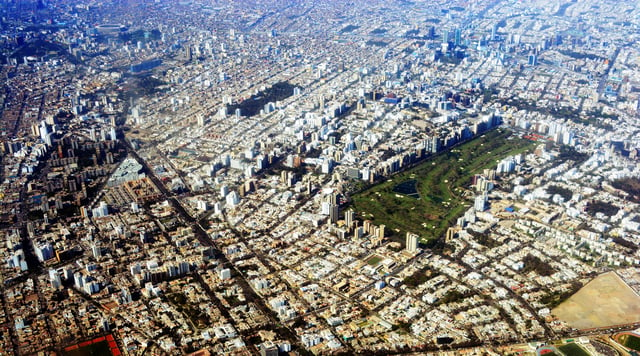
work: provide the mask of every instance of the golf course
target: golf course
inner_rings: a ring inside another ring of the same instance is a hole
[[[534,142],[520,138],[510,130],[496,129],[458,146],[429,158],[415,167],[394,175],[383,182],[352,196],[351,205],[360,219],[387,226],[388,236],[394,240],[403,242],[407,231],[418,234],[423,242],[442,236],[445,232],[472,203],[469,194],[465,195],[472,181],[474,174],[481,173],[483,169],[495,167],[498,161],[508,156],[522,153],[534,147]]]

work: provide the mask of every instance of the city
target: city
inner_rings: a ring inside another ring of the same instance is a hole
[[[404,1],[188,1],[9,0],[1,3],[0,41],[2,70],[0,137],[0,355],[279,355],[388,355],[630,355],[640,352],[640,118],[640,9],[634,1]]]

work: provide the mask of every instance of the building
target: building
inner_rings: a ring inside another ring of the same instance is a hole
[[[260,355],[263,356],[277,356],[279,353],[279,349],[277,345],[276,345],[272,342],[266,342],[261,345],[260,346]]]
[[[60,275],[56,270],[52,269],[50,269],[49,272],[49,276],[52,288],[56,289],[62,286],[61,276]]]
[[[54,252],[53,248],[50,243],[45,243],[43,244],[39,244],[35,246],[34,251],[39,261],[42,262],[46,261],[54,257]]]
[[[226,280],[231,278],[231,273],[230,269],[226,268],[221,270],[220,269],[219,275],[220,273],[220,279],[222,280]]]
[[[330,205],[329,212],[330,222],[333,223],[337,223],[339,216],[339,205],[329,204]]]
[[[474,201],[474,209],[479,212],[484,211],[486,208],[488,198],[486,193],[483,193],[483,194],[476,197]]]
[[[345,221],[347,229],[350,230],[353,225],[355,212],[351,209],[345,212]]]
[[[419,237],[418,235],[410,232],[407,232],[406,239],[406,251],[411,253],[415,253],[418,249],[418,245]]]

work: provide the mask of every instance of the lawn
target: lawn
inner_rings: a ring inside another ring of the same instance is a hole
[[[482,172],[483,169],[495,167],[498,161],[508,156],[526,151],[534,146],[532,142],[517,137],[509,130],[498,129],[489,132],[471,141],[433,157],[407,171],[395,175],[386,181],[353,196],[351,203],[359,219],[370,220],[375,224],[385,224],[390,237],[397,241],[403,241],[407,231],[418,234],[424,242],[444,235],[446,229],[454,224],[456,220],[471,204],[471,200],[462,196],[471,183],[473,175]],[[404,195],[398,191],[412,184],[415,178],[418,197]]]
[[[366,263],[371,266],[375,267],[376,266],[381,262],[383,258],[377,255],[374,255],[372,256],[366,260]]]
[[[591,355],[587,352],[581,347],[575,343],[571,343],[561,346],[559,346],[558,349],[567,356],[589,356]]]

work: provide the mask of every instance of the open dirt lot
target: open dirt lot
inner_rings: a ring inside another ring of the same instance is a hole
[[[578,329],[585,329],[631,323],[640,321],[640,298],[613,272],[609,272],[598,277],[589,283],[570,298],[554,309],[552,313],[560,319],[565,321],[571,326]]]

